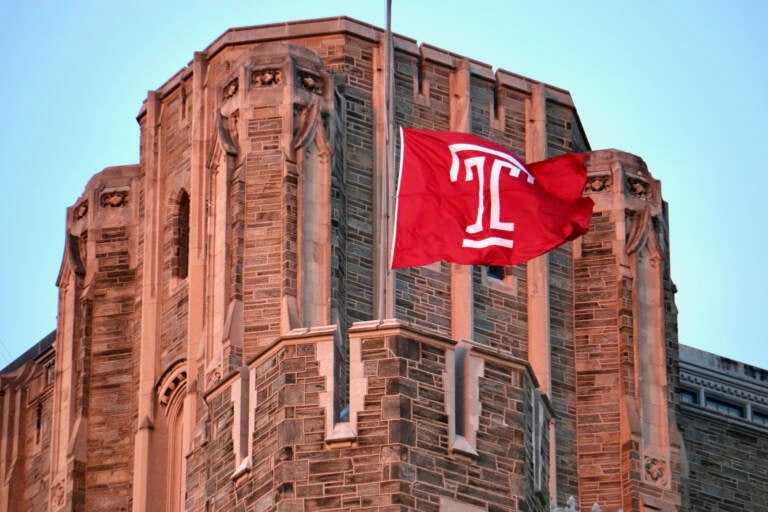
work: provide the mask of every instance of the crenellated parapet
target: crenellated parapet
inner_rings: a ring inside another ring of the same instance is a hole
[[[527,362],[467,341],[460,346],[448,338],[439,337],[395,321],[355,323],[350,328],[350,394],[343,414],[339,417],[334,410],[338,385],[332,368],[335,325],[293,329],[249,363],[247,367],[209,391],[204,397],[210,412],[210,428],[204,441],[189,455],[190,479],[201,483],[191,491],[197,508],[215,503],[198,492],[217,488],[215,506],[235,507],[244,500],[264,506],[296,508],[404,505],[416,511],[426,508],[438,492],[456,506],[471,507],[480,501],[493,504],[496,510],[518,510],[525,499],[530,510],[547,511],[547,503],[539,494],[547,487],[550,405],[536,390],[537,382]],[[219,471],[205,471],[204,461],[214,460]],[[264,483],[256,489],[253,482]]]

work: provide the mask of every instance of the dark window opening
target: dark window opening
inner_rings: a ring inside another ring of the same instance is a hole
[[[681,403],[687,403],[691,404],[698,405],[699,401],[698,393],[695,391],[687,389],[680,389],[680,399]]]
[[[41,440],[42,420],[42,404],[38,404],[36,410],[35,434],[35,439],[38,444]]]
[[[753,410],[751,420],[762,425],[768,426],[768,412]]]
[[[494,86],[493,91],[493,115],[494,119],[498,120],[500,111],[501,100],[500,95],[501,97],[501,86],[498,79],[497,79]]]
[[[457,347],[455,353],[455,364],[454,368],[455,376],[455,394],[454,398],[455,414],[455,434],[458,436],[465,436],[467,429],[467,406],[466,402],[467,394],[467,370],[468,360],[466,347]]]
[[[487,274],[489,277],[500,280],[504,280],[505,276],[505,266],[487,266],[486,268]]]
[[[730,416],[739,417],[745,417],[745,412],[744,407],[738,404],[733,403],[717,398],[707,396],[705,402],[706,407]]]
[[[188,274],[189,260],[189,238],[190,216],[190,199],[187,191],[181,191],[177,205],[177,214],[175,240],[175,263],[173,267],[173,273],[175,277],[186,278]]]
[[[423,96],[424,92],[424,68],[425,64],[423,54],[419,53],[416,69],[417,75],[417,93]]]

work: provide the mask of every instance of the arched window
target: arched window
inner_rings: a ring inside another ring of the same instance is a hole
[[[166,476],[164,484],[165,508],[168,512],[179,512],[184,510],[186,462],[184,451],[185,441],[183,406],[184,399],[186,392],[186,366],[183,361],[173,366],[166,372],[157,388],[158,392],[158,401],[164,414],[167,435],[166,442]]]

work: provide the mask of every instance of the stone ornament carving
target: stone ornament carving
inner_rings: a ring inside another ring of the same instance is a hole
[[[585,186],[584,192],[588,193],[591,192],[606,192],[611,190],[612,184],[612,179],[611,175],[607,174],[603,175],[588,176]]]
[[[88,212],[88,200],[84,200],[75,207],[74,212],[74,216],[75,220],[79,220],[86,216]]]
[[[278,85],[282,83],[282,71],[279,69],[264,69],[253,71],[251,75],[251,85],[255,87],[261,87],[274,85]]]
[[[111,191],[106,191],[101,194],[100,202],[102,207],[110,207],[112,208],[121,207],[127,204],[128,198],[128,190],[109,190]]]
[[[223,89],[223,98],[226,100],[234,96],[237,92],[239,88],[239,83],[238,78],[235,78],[229,82]]]
[[[215,133],[211,140],[207,158],[206,164],[209,169],[213,169],[218,166],[218,162],[222,155],[222,151],[227,155],[235,157],[239,154],[239,149],[236,141],[239,137],[237,131],[237,113],[233,113],[228,117],[223,115],[217,108],[215,118]]]
[[[206,378],[206,387],[210,389],[220,382],[222,378],[221,370],[217,367],[207,373]]]
[[[664,259],[666,253],[663,243],[664,237],[663,233],[657,233],[656,226],[658,226],[659,230],[663,230],[664,223],[660,219],[656,223],[648,205],[642,211],[636,212],[632,212],[630,218],[630,228],[627,236],[626,249],[626,253],[630,255],[640,250],[646,244],[648,247],[652,264],[657,265]]]
[[[65,502],[65,490],[63,481],[58,481],[51,489],[51,500],[54,506],[54,507],[58,508],[63,506]]]
[[[318,76],[314,74],[304,71],[299,70],[298,73],[298,82],[301,87],[315,94],[322,95],[324,88],[323,80]]]
[[[649,200],[653,198],[653,192],[650,186],[646,181],[641,179],[627,176],[627,189],[630,194],[635,197],[646,200]]]
[[[295,135],[292,142],[292,149],[297,150],[306,147],[314,140],[316,142],[321,154],[330,155],[332,152],[329,139],[324,126],[319,103],[317,100],[313,100],[310,105],[301,111],[298,121],[297,133]]]
[[[666,462],[658,458],[645,456],[644,473],[645,479],[658,485],[666,486],[668,481]]]

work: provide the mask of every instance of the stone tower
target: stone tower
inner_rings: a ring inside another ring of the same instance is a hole
[[[578,400],[576,419],[580,494],[584,498],[629,510],[673,510],[680,505],[681,440],[674,409],[678,349],[674,287],[670,277],[667,204],[662,200],[660,183],[652,177],[641,158],[614,150],[593,152],[589,161],[587,190],[596,204],[589,232],[574,244],[574,284],[577,300],[575,307],[575,371]]]
[[[382,30],[347,18],[335,18],[228,30],[162,86],[149,93],[139,113],[141,156],[137,165],[104,169],[89,182],[82,197],[67,212],[67,242],[59,279],[60,303],[55,345],[55,377],[35,396],[52,422],[49,439],[21,469],[27,484],[3,487],[8,510],[89,511],[282,511],[338,510],[498,512],[545,511],[575,494],[584,510],[599,502],[606,512],[679,509],[680,444],[673,407],[677,346],[666,209],[658,185],[639,158],[615,151],[592,152],[587,191],[597,204],[590,233],[523,266],[486,268],[439,264],[387,272],[388,204],[395,186],[386,166],[386,38]],[[534,162],[566,151],[590,151],[571,96],[563,90],[399,36],[394,38],[395,125],[469,132],[492,139]],[[30,491],[36,478],[45,490]],[[6,392],[4,410],[14,410]]]

